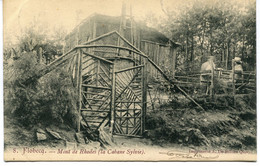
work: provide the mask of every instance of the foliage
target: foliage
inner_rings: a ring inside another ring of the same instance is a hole
[[[51,29],[42,22],[34,20],[31,25],[27,27],[22,30],[20,35],[16,37],[17,41],[16,43],[12,43],[7,39],[8,44],[5,44],[4,55],[4,59],[7,63],[8,59],[13,59],[15,60],[19,58],[24,54],[21,53],[30,52],[35,52],[39,57],[39,53],[41,47],[42,51],[42,59],[45,59],[45,62],[48,63],[56,57],[54,56],[60,56],[62,53],[62,51],[64,39],[66,32],[63,27],[56,27]]]
[[[177,9],[171,8],[168,10],[166,19],[158,19],[149,15],[149,19],[145,19],[150,25],[153,21],[155,26],[170,37],[174,41],[178,41],[182,45],[177,54],[178,70],[190,71],[199,70],[199,66],[205,61],[207,55],[216,56],[216,66],[228,69],[231,69],[231,60],[236,56],[241,56],[246,70],[254,70],[256,61],[255,59],[256,55],[256,5],[254,0],[248,0],[243,3],[237,3],[237,1],[225,1],[227,0],[215,1],[200,0],[189,3],[183,3],[182,6]]]
[[[33,53],[24,53],[18,60],[14,61],[13,65],[5,69],[7,77],[4,81],[5,91],[5,111],[7,115],[10,115],[17,119],[22,125],[29,127],[39,123],[44,124],[55,124],[63,123],[66,116],[76,110],[76,92],[72,84],[69,76],[67,72],[62,68],[50,73],[44,77],[39,80],[36,79],[31,81],[29,85],[24,85],[23,82],[32,75],[37,73],[41,68],[45,66],[38,63],[36,58]]]

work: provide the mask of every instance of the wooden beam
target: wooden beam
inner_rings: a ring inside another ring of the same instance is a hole
[[[83,51],[79,50],[79,55],[77,56],[79,56],[78,60],[79,58],[79,62],[78,66],[79,64],[78,77],[78,93],[79,99],[78,103],[79,101],[78,109],[79,107],[78,112],[78,118],[79,118],[77,126],[77,130],[79,133],[80,129],[80,124],[82,116],[81,115],[81,109],[82,103],[81,105],[82,97],[82,92],[81,94],[82,90],[82,52]]]
[[[110,90],[112,89],[108,87],[96,86],[92,85],[82,84],[82,86],[90,88],[101,89]]]
[[[141,87],[142,93],[142,108],[141,117],[142,115],[141,122],[141,134],[144,134],[145,129],[145,125],[146,119],[145,120],[146,115],[147,101],[147,59],[144,59],[144,66],[142,70],[142,89]]]
[[[175,49],[171,47],[170,48],[170,53],[172,56],[172,76],[175,77],[176,65],[176,51],[177,53],[176,49]]]
[[[214,92],[215,94],[214,89],[214,70],[215,69],[211,70],[211,79],[210,83],[211,81],[210,88],[210,93],[211,99],[214,99]]]
[[[128,83],[127,87],[126,85],[124,89],[123,89],[115,100],[116,101],[120,98],[124,91],[130,86],[133,81],[134,81],[135,77],[137,77],[141,69],[139,69],[132,78],[132,80]]]
[[[108,48],[113,48],[121,50],[126,50],[137,54],[143,56],[143,55],[139,53],[141,52],[136,51],[133,49],[126,47],[111,45],[77,45],[76,48],[94,48],[101,47],[105,48],[103,47]]]
[[[105,59],[101,57],[95,55],[85,52],[82,53],[84,54],[92,57],[103,61],[104,62],[111,64],[113,64],[113,62]]]
[[[141,53],[141,51],[132,44],[125,38],[116,31],[115,33],[125,42],[137,51],[137,52]]]
[[[38,79],[43,76],[45,75],[56,68],[58,66],[62,64],[72,57],[75,54],[71,54],[74,50],[75,52],[75,48],[72,49],[65,54],[60,57],[46,66],[46,67],[40,70],[40,71],[33,75],[28,78],[24,83],[24,84],[28,84],[30,83],[32,79]]]
[[[91,40],[87,42],[81,44],[85,45],[90,44],[103,38],[109,36],[113,34],[116,34],[116,31],[112,31],[110,32],[105,34]]]
[[[235,96],[236,92],[235,83],[235,61],[236,60],[232,59],[232,86],[233,98],[234,104],[233,102],[234,106],[236,106]]]
[[[145,65],[141,65],[137,66],[131,67],[117,71],[115,71],[115,73],[119,73],[124,72],[129,70],[133,70],[144,66]]]
[[[150,58],[137,48],[129,42],[122,36],[116,31],[114,32],[124,41],[138,52],[140,53],[137,53],[143,57],[147,58],[148,62],[150,62],[162,75],[169,83],[174,85],[173,83],[174,82],[170,80],[167,76],[160,68],[160,67],[155,64]],[[201,109],[204,111],[205,111],[203,107],[202,107],[190,96],[182,89],[179,86],[175,85],[175,87],[179,90],[180,90],[182,94],[194,103]]]
[[[184,96],[190,100],[195,104],[201,109],[204,111],[205,111],[203,107],[199,104],[189,95],[181,88],[173,82],[174,80],[169,79],[167,75],[161,70],[163,69],[159,69],[161,68],[155,64],[150,58],[147,58],[150,63],[157,69],[168,82],[176,87]]]
[[[151,41],[145,40],[141,40],[141,42],[144,42],[153,44],[166,47],[169,47],[169,45],[164,44]]]
[[[110,120],[111,118],[110,125],[110,133],[112,138],[114,128],[115,116],[115,97],[116,85],[115,87],[116,82],[115,77],[116,77],[115,72],[115,67],[113,63],[112,68],[112,85],[111,100],[111,111]]]

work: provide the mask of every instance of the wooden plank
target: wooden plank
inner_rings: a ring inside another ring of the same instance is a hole
[[[96,67],[97,65],[96,70],[96,86],[98,86],[99,79],[100,65],[100,60],[97,60],[97,62]]]
[[[95,112],[104,113],[102,112],[107,112],[107,113],[111,111],[109,109],[105,109],[99,110],[101,109],[95,110],[82,108],[81,111]]]
[[[115,70],[115,66],[113,63],[112,68],[112,85],[111,100],[111,111],[110,120],[111,118],[110,125],[110,133],[112,137],[114,129],[115,117],[115,97],[116,85],[115,87],[116,83],[116,77]]]
[[[117,74],[123,72],[125,72],[131,70],[137,69],[143,67],[145,65],[141,65],[137,66],[131,67],[124,69],[114,72]]]
[[[82,86],[89,88],[100,89],[111,90],[111,88],[107,87],[99,86],[95,86],[86,84],[82,84]]]
[[[123,89],[120,93],[116,99],[117,100],[121,97],[122,93],[123,93],[128,89],[132,91],[132,93],[134,93],[137,98],[138,98],[138,97],[130,86],[131,84],[135,79],[138,75],[141,69],[139,67],[139,69],[135,74],[132,79],[127,85],[123,87]]]
[[[83,74],[83,76],[93,76],[95,73],[92,71],[96,69],[94,66],[92,69]],[[93,72],[93,74],[89,74],[92,73]]]
[[[165,80],[166,79],[169,83],[174,85],[174,82],[168,78],[168,76],[161,70],[159,66],[158,66],[149,58],[146,59],[161,73]],[[205,111],[203,107],[199,106],[201,105],[199,104],[189,95],[181,88],[177,85],[175,85],[176,88],[181,91],[182,94],[198,106],[201,110]]]
[[[106,97],[111,95],[106,95],[98,93],[93,92],[83,91],[85,93],[95,95],[101,96],[105,96]]]
[[[148,57],[144,54],[137,48],[132,44],[125,38],[119,33],[116,31],[114,32],[126,43],[130,46],[137,51],[137,54],[142,56],[146,57]],[[136,53],[135,51],[134,53]]]
[[[103,68],[103,65],[101,65],[100,68],[106,76],[108,78],[109,78],[110,81],[110,76],[108,75],[109,73],[107,75],[107,71]],[[108,72],[109,72],[109,71],[108,70]]]
[[[200,76],[200,73],[199,75],[195,75],[194,77],[190,76],[175,76],[176,79],[180,78],[189,79],[198,79],[199,77],[197,76]],[[195,77],[195,76],[196,76],[196,77]]]
[[[142,108],[141,115],[142,119],[141,117],[141,122],[140,126],[141,134],[143,134],[145,129],[145,119],[146,115],[147,99],[147,59],[144,59],[144,67],[142,69],[142,75],[141,79],[142,78],[141,82],[142,100],[141,98],[142,102]]]
[[[98,50],[94,50],[94,52],[108,53],[112,54],[116,54],[117,55],[119,53],[112,51],[108,51]]]
[[[73,49],[72,49],[68,52],[57,59],[49,64],[44,68],[40,70],[40,71],[35,74],[34,74],[27,79],[23,84],[29,84],[31,81],[31,79],[38,79],[43,76],[50,72],[59,66],[63,64],[75,54],[69,54],[71,53],[76,50],[75,49],[74,47]]]
[[[105,59],[101,57],[87,53],[88,52],[83,52],[83,54],[87,55],[92,57],[103,61],[104,62],[111,64],[113,64],[113,62]]]
[[[122,100],[117,100],[116,103],[142,103],[142,101],[136,101]]]
[[[214,99],[214,92],[215,94],[214,89],[214,70],[211,70],[211,80],[210,89],[210,93],[211,99]]]
[[[99,73],[99,77],[102,78],[100,79],[99,80],[101,84],[102,82],[101,83],[101,79],[104,81],[103,84],[104,82],[108,87],[112,87],[111,86],[108,81],[111,81],[109,80],[105,80],[103,76]]]
[[[236,92],[235,83],[235,62],[233,58],[232,61],[232,86],[233,98],[234,104],[233,102],[234,106],[236,106],[235,96]]]
[[[80,112],[82,104],[81,105],[82,98],[82,94],[81,96],[82,92],[81,94],[82,88],[82,52],[83,51],[79,50],[79,56],[78,54],[79,58],[79,69],[78,80],[79,78],[78,83],[78,88],[79,92],[78,94],[79,98],[78,115],[79,121],[78,119],[77,129],[78,133],[80,131],[80,127],[81,115],[81,110]]]
[[[91,123],[98,123],[98,124],[102,123],[102,119],[100,120],[98,120],[86,119],[86,122]]]
[[[102,99],[91,98],[86,98],[86,100],[101,101],[106,101]]]
[[[112,48],[120,50],[124,50],[134,53],[138,55],[145,56],[139,53],[141,52],[138,52],[133,49],[126,47],[111,45],[79,45],[74,48],[100,48],[98,47],[103,48]]]
[[[93,61],[95,61],[91,58],[93,57],[90,58],[85,61],[84,60],[82,64],[84,64],[92,60]]]
[[[116,34],[116,31],[112,31],[110,32],[109,32],[100,36],[93,39],[87,42],[81,44],[85,45],[90,44],[101,39],[111,35]]]
[[[138,110],[138,111],[143,109],[134,108],[132,109],[129,108],[127,109],[116,108],[115,110],[117,111],[121,111],[134,110]]]

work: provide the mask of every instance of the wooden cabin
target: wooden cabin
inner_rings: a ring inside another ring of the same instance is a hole
[[[90,16],[84,20],[68,34],[65,38],[65,42],[64,53],[75,47],[76,45],[80,45],[85,43],[95,38],[112,31],[116,31],[120,33],[124,37],[136,47],[149,56],[158,66],[174,75],[176,60],[176,49],[179,45],[172,41],[164,35],[156,30],[152,28],[148,27],[142,23],[138,23],[131,19],[122,19],[122,16],[117,17],[95,14]],[[115,45],[122,45],[116,37],[110,37],[108,43]],[[149,63],[148,68],[149,74],[153,76],[157,76],[158,74],[157,70],[153,68]],[[127,62],[123,61],[122,65]]]
[[[69,62],[68,68],[79,91],[80,97],[79,111],[82,118],[90,128],[94,131],[98,130],[109,123],[110,127],[111,133],[120,135],[135,136],[143,136],[145,128],[145,120],[147,104],[147,90],[149,78],[154,77],[159,77],[163,70],[173,75],[175,71],[176,55],[175,49],[178,45],[170,40],[166,36],[152,28],[150,28],[141,23],[136,23],[131,16],[128,20],[125,15],[116,17],[94,14],[86,19],[76,27],[66,36],[65,41],[64,54],[63,58],[73,57]]]

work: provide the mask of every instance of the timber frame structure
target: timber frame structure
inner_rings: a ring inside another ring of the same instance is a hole
[[[93,132],[98,131],[108,124],[110,127],[110,132],[112,136],[114,134],[128,136],[143,136],[145,129],[145,120],[147,105],[147,79],[148,73],[147,68],[147,64],[149,64],[157,70],[165,80],[172,84],[175,82],[168,78],[161,68],[157,65],[145,54],[128,41],[116,31],[112,31],[89,41],[81,45],[78,45],[51,63],[45,68],[30,78],[39,78],[50,72],[55,68],[62,67],[66,69],[70,74],[72,82],[78,93],[78,111],[79,120],[77,124],[77,129],[78,131],[82,130],[81,126],[86,126]],[[122,44],[119,46],[109,42],[108,37],[117,38]],[[186,97],[203,109],[203,108],[178,86],[173,86],[179,89]],[[108,53],[115,56],[105,56]],[[103,44],[105,40],[107,44]],[[30,79],[26,81],[29,83]],[[122,64],[124,64],[122,69]]]

